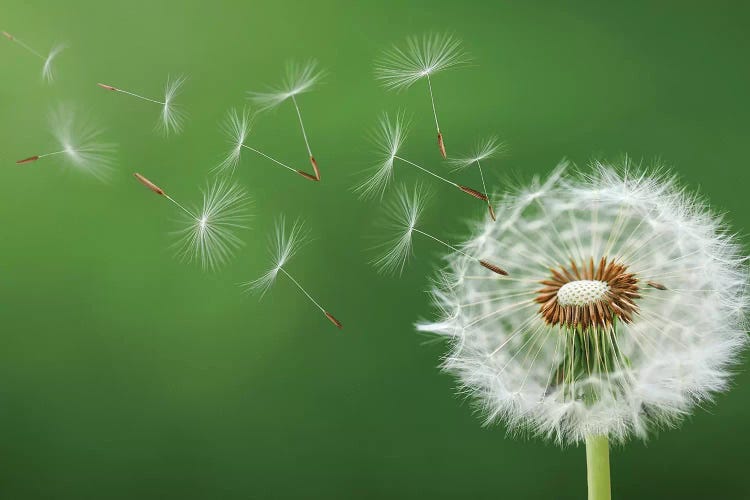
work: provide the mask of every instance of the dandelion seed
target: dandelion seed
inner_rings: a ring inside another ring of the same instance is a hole
[[[43,61],[42,74],[42,79],[48,83],[52,83],[54,80],[54,72],[53,63],[59,54],[67,47],[62,44],[55,45],[46,56],[40,53],[21,40],[7,32],[3,31],[2,34],[9,40],[17,44],[27,51]]]
[[[154,193],[167,199],[180,209],[182,217],[181,224],[185,226],[174,234],[178,237],[175,247],[179,258],[189,261],[199,261],[203,269],[214,269],[224,264],[244,242],[234,233],[238,230],[245,229],[250,217],[248,209],[251,204],[249,195],[241,186],[221,180],[209,185],[203,192],[202,207],[191,210],[178,202],[157,185],[139,173],[134,173],[135,178]]]
[[[287,232],[286,219],[282,216],[276,221],[274,237],[271,241],[270,250],[273,260],[273,266],[263,275],[257,279],[240,284],[249,292],[259,292],[262,298],[275,282],[280,273],[292,281],[303,294],[323,313],[325,317],[339,329],[343,328],[343,324],[317,302],[311,295],[284,267],[288,262],[307,241],[309,237],[309,233],[301,221],[295,221]]]
[[[441,71],[469,63],[469,57],[461,48],[461,42],[450,35],[444,34],[429,34],[422,37],[411,37],[407,39],[405,48],[395,46],[384,54],[375,64],[375,71],[376,77],[388,90],[396,90],[407,89],[423,78],[427,80],[428,88],[436,127],[439,150],[443,158],[447,157],[445,146],[438,119],[432,85],[431,76]]]
[[[388,114],[384,114],[380,120],[379,125],[374,134],[374,140],[378,152],[382,157],[381,162],[376,165],[368,178],[355,188],[362,198],[373,196],[382,197],[393,177],[394,161],[398,160],[448,184],[471,196],[486,202],[487,198],[486,194],[471,188],[459,184],[433,172],[399,155],[399,150],[403,144],[407,133],[408,125],[403,114],[397,114],[394,120],[390,119]]]
[[[61,105],[50,114],[51,132],[57,144],[57,151],[34,155],[17,161],[16,164],[26,164],[50,157],[60,157],[68,167],[91,175],[102,181],[107,181],[113,172],[115,163],[116,144],[101,142],[102,129],[89,120],[77,118],[75,111],[71,106]]]
[[[435,302],[445,316],[440,321],[419,325],[417,329],[451,337],[453,348],[443,364],[480,403],[488,422],[503,419],[512,431],[527,431],[565,443],[586,442],[592,498],[609,498],[608,441],[622,442],[633,436],[645,438],[650,428],[676,424],[696,407],[728,387],[732,367],[746,343],[745,312],[749,304],[747,260],[737,239],[702,200],[681,188],[672,177],[653,171],[641,171],[628,162],[618,168],[596,163],[592,174],[566,174],[559,168],[544,183],[537,180],[528,188],[506,195],[498,206],[499,223],[482,222],[464,247],[468,252],[502,256],[514,276],[501,282],[485,279],[474,261],[459,253],[448,254],[446,272],[452,276],[447,285],[434,289]]]
[[[470,156],[462,158],[450,159],[448,163],[452,166],[454,171],[465,169],[476,163],[479,171],[484,192],[488,193],[483,170],[481,164],[484,160],[492,158],[499,153],[503,151],[505,146],[495,137],[491,137],[477,143]],[[491,202],[488,196],[487,204],[490,215],[493,221],[497,219]]]
[[[246,144],[247,139],[250,133],[252,125],[252,116],[247,108],[239,112],[235,109],[231,109],[226,119],[222,125],[222,129],[227,137],[231,147],[230,151],[226,158],[213,170],[220,172],[224,172],[228,171],[232,174],[240,161],[243,148],[251,151],[257,154],[279,166],[313,181],[320,181],[317,177],[301,170],[293,168],[253,147]]]
[[[485,260],[474,257],[439,238],[418,228],[418,223],[428,197],[425,191],[418,185],[410,191],[402,187],[398,189],[395,202],[386,205],[386,213],[388,220],[385,227],[397,233],[397,236],[382,246],[387,250],[380,256],[371,262],[380,272],[401,274],[407,261],[412,254],[412,241],[414,232],[441,244],[454,252],[477,262],[482,266],[499,275],[507,276],[508,274],[504,269]]]
[[[161,133],[165,135],[172,133],[178,134],[182,131],[187,115],[180,105],[175,103],[175,99],[181,91],[181,89],[187,78],[183,76],[179,76],[175,78],[168,77],[163,100],[160,100],[147,97],[110,85],[99,83],[97,85],[106,90],[120,93],[135,97],[141,100],[157,104],[161,106],[161,112],[155,128]]]
[[[312,60],[302,64],[293,61],[287,63],[285,77],[280,87],[271,89],[265,92],[248,92],[249,99],[258,106],[261,111],[273,108],[290,99],[295,107],[304,141],[314,173],[315,180],[320,181],[320,171],[316,160],[311,149],[296,96],[311,91],[322,79],[325,75],[324,71],[318,69],[316,61]],[[300,173],[304,176],[310,178],[310,174]]]

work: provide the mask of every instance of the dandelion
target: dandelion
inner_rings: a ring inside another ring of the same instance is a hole
[[[150,102],[161,106],[161,112],[155,128],[164,135],[168,135],[172,133],[178,134],[182,131],[184,123],[187,117],[186,113],[179,105],[175,103],[175,99],[181,91],[181,89],[187,78],[183,76],[179,76],[175,78],[168,77],[165,87],[164,100],[160,100],[147,97],[106,84],[100,83],[96,84],[103,89],[128,95],[135,97],[144,101]]]
[[[396,90],[407,89],[423,78],[427,80],[428,87],[437,133],[438,147],[443,158],[447,157],[445,146],[438,119],[433,93],[431,76],[438,72],[468,63],[469,57],[461,48],[461,42],[450,35],[444,34],[429,34],[422,37],[411,37],[407,39],[405,48],[395,46],[384,54],[375,64],[375,71],[376,77],[388,90]]]
[[[59,157],[63,159],[65,165],[75,170],[89,174],[102,181],[108,180],[114,169],[115,161],[114,156],[117,150],[117,144],[102,142],[101,137],[104,131],[90,120],[77,118],[75,111],[71,106],[61,105],[50,114],[50,120],[51,132],[57,145],[55,151],[34,155],[17,161],[16,164],[26,164],[47,158]]]
[[[312,60],[302,64],[292,61],[287,63],[285,77],[280,87],[270,89],[265,92],[248,92],[248,98],[262,110],[270,109],[278,106],[290,98],[297,114],[304,141],[315,175],[315,180],[320,181],[320,173],[318,165],[311,149],[296,96],[311,91],[325,76],[324,72],[318,69],[316,61]]]
[[[320,304],[285,268],[288,262],[307,241],[310,233],[304,228],[303,222],[295,221],[288,232],[285,219],[282,215],[277,221],[273,238],[270,243],[270,250],[273,260],[273,266],[263,275],[257,279],[240,284],[249,292],[259,292],[263,296],[275,282],[279,274],[282,274],[292,281],[303,294],[323,313],[325,317],[339,329],[343,328],[343,324],[324,308]]]
[[[279,166],[313,181],[319,181],[318,177],[298,169],[293,168],[282,162],[245,143],[251,131],[252,123],[252,116],[247,108],[240,112],[232,108],[222,126],[222,128],[231,145],[230,151],[226,158],[214,169],[220,172],[229,171],[233,173],[239,163],[243,149],[249,150],[257,154]]]
[[[465,169],[475,164],[479,171],[483,189],[485,193],[489,193],[485,181],[483,170],[481,164],[484,160],[492,158],[504,150],[504,144],[500,142],[496,137],[490,137],[477,143],[473,151],[468,157],[452,159],[448,163],[453,167],[454,171]],[[488,195],[487,204],[489,213],[493,221],[497,219],[491,202]]]
[[[203,191],[202,207],[191,210],[178,202],[161,188],[139,173],[134,173],[135,178],[155,193],[167,199],[177,207],[182,215],[181,223],[185,226],[175,233],[178,238],[175,247],[179,258],[189,261],[199,261],[203,269],[214,269],[224,264],[244,242],[234,233],[238,230],[244,229],[249,218],[248,208],[251,203],[248,192],[237,184],[231,184],[223,180],[214,182]]]
[[[484,259],[477,258],[433,235],[424,231],[417,227],[421,215],[428,197],[423,189],[418,185],[411,191],[402,187],[398,189],[395,201],[386,206],[386,213],[388,220],[386,227],[395,232],[397,236],[382,246],[386,251],[371,263],[381,272],[388,273],[402,273],[406,263],[412,253],[412,244],[413,234],[418,234],[440,244],[453,252],[476,262],[483,267],[497,274],[504,276],[509,275],[504,269]]]
[[[17,44],[27,51],[43,61],[42,72],[42,79],[48,83],[52,83],[54,80],[54,72],[53,63],[58,55],[67,47],[62,44],[55,44],[46,56],[40,53],[21,40],[7,32],[3,31],[2,34],[9,40]]]
[[[622,442],[633,436],[645,438],[650,428],[676,424],[696,407],[727,387],[731,367],[747,340],[744,318],[748,301],[746,260],[736,239],[703,201],[679,187],[674,178],[659,172],[641,172],[626,161],[619,169],[597,163],[590,175],[565,174],[561,167],[542,183],[536,180],[531,187],[506,196],[498,207],[501,223],[482,223],[465,248],[488,255],[501,255],[514,277],[499,281],[480,274],[475,262],[455,252],[448,257],[449,284],[433,291],[444,318],[435,323],[418,325],[418,329],[442,334],[452,339],[452,348],[444,364],[478,400],[489,422],[503,419],[511,430],[528,431],[565,443],[586,442],[590,499],[610,498],[608,441]]]
[[[368,179],[363,182],[354,189],[361,197],[378,196],[382,197],[393,176],[395,160],[398,160],[457,188],[468,195],[486,202],[488,198],[486,194],[450,180],[427,169],[399,155],[399,151],[405,140],[408,127],[403,114],[397,114],[394,120],[389,119],[388,114],[384,114],[381,119],[374,135],[374,140],[378,152],[382,157],[382,161],[376,165]]]

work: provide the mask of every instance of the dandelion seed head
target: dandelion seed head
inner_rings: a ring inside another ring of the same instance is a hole
[[[628,161],[618,167],[597,163],[590,174],[565,173],[560,167],[546,180],[535,179],[530,186],[504,196],[498,207],[498,222],[482,221],[465,245],[468,254],[501,258],[511,277],[488,277],[477,262],[456,252],[447,257],[446,277],[432,290],[441,319],[419,324],[418,329],[449,337],[452,346],[443,367],[457,376],[464,391],[475,397],[488,422],[503,420],[511,430],[537,434],[562,443],[577,443],[592,435],[604,435],[615,441],[646,436],[651,428],[674,425],[699,405],[727,387],[733,363],[747,342],[745,316],[749,302],[747,261],[735,237],[701,199],[681,188],[674,178],[657,170],[643,170]]]
[[[274,283],[278,274],[283,267],[309,240],[309,232],[301,220],[296,220],[289,227],[284,216],[280,216],[276,221],[273,238],[271,240],[269,246],[269,252],[272,256],[273,262],[272,266],[267,272],[257,279],[243,283],[242,286],[249,292],[256,292],[260,293],[261,297],[269,290]]]
[[[177,239],[175,246],[178,256],[184,260],[199,262],[204,269],[213,270],[226,263],[245,242],[235,233],[246,228],[251,217],[250,208],[252,204],[249,194],[241,185],[221,179],[209,184],[202,192],[202,205],[197,209],[181,215],[182,228],[176,232]]]
[[[285,70],[285,75],[282,84],[278,87],[272,88],[265,92],[248,92],[248,97],[261,111],[276,107],[288,99],[310,91],[324,78],[325,72],[319,69],[317,61],[312,60],[302,63],[291,61],[287,62]]]
[[[382,197],[393,176],[394,161],[407,136],[408,128],[408,123],[403,113],[397,113],[392,120],[387,113],[381,116],[378,126],[373,134],[373,139],[377,153],[382,158],[376,166],[368,171],[367,179],[354,188],[361,198],[374,197]]]
[[[382,253],[371,262],[379,272],[390,274],[401,274],[412,252],[412,237],[429,196],[424,188],[418,184],[410,190],[402,186],[398,188],[395,198],[385,206],[386,221],[383,225],[390,232],[396,234],[388,242],[378,248]]]
[[[404,47],[395,46],[383,54],[375,63],[375,76],[387,89],[406,89],[421,79],[447,69],[468,63],[470,59],[461,47],[461,41],[448,34],[427,34],[421,37],[411,37],[407,39]]]
[[[184,75],[175,77],[168,77],[165,87],[165,94],[159,121],[156,127],[158,131],[165,135],[168,135],[173,133],[178,134],[182,131],[187,115],[183,108],[175,102],[175,98],[180,94],[182,87],[187,79]]]
[[[74,108],[69,105],[59,105],[50,115],[51,131],[65,159],[65,164],[74,169],[91,175],[102,181],[107,181],[114,171],[117,145],[113,143],[104,142],[100,139],[104,131],[90,120],[85,117],[78,116]]]
[[[243,146],[251,130],[252,122],[252,116],[249,109],[246,108],[240,111],[236,109],[231,109],[221,126],[223,132],[231,148],[227,156],[214,170],[221,172],[228,172],[233,173],[240,161]]]
[[[43,64],[42,73],[42,77],[46,82],[51,83],[53,82],[55,77],[53,63],[57,57],[66,47],[66,46],[62,44],[58,44],[52,48],[46,57]]]

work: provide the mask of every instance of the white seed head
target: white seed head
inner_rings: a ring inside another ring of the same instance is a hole
[[[186,260],[199,262],[204,269],[214,269],[224,264],[244,242],[236,235],[236,231],[247,228],[250,217],[249,209],[252,204],[249,194],[242,186],[223,180],[216,180],[203,191],[203,201],[200,207],[191,211],[192,215],[184,213],[182,217],[183,229],[176,232],[178,239],[176,246],[179,256]]]
[[[309,241],[309,232],[301,220],[296,220],[288,229],[285,217],[282,215],[276,220],[274,235],[269,244],[269,251],[273,259],[273,265],[265,274],[255,280],[250,281],[240,284],[249,292],[259,292],[262,298],[274,283],[282,267]]]
[[[240,112],[235,109],[231,109],[221,126],[222,130],[231,146],[231,148],[227,156],[214,170],[222,173],[228,171],[232,174],[240,161],[243,146],[251,130],[252,124],[252,116],[249,109],[247,107]]]
[[[406,138],[409,124],[403,113],[397,113],[392,120],[385,112],[380,118],[378,126],[373,134],[373,141],[376,147],[376,152],[381,158],[378,164],[367,172],[367,178],[353,189],[358,193],[360,198],[377,197],[381,198],[393,177],[394,158],[396,157]]]
[[[746,342],[745,313],[749,301],[747,262],[734,235],[702,200],[681,188],[673,178],[657,171],[641,171],[627,162],[616,169],[599,163],[589,175],[564,174],[559,168],[548,179],[503,197],[498,209],[498,222],[482,221],[466,246],[468,254],[500,258],[511,277],[489,278],[475,261],[456,253],[449,255],[447,273],[453,277],[434,289],[435,301],[443,316],[440,321],[418,325],[419,329],[452,338],[452,349],[443,364],[479,402],[489,421],[505,420],[511,430],[536,433],[563,443],[580,442],[590,435],[604,435],[621,442],[634,435],[645,438],[650,428],[674,424],[717,392],[727,388],[732,365]]]
[[[302,63],[290,61],[286,64],[286,70],[284,79],[280,87],[272,88],[265,92],[248,92],[248,98],[262,111],[275,107],[287,100],[297,95],[311,91],[325,76],[325,72],[319,69],[317,61],[313,60]]]
[[[396,235],[386,243],[378,247],[382,254],[371,262],[379,272],[398,274],[402,273],[406,263],[412,253],[412,236],[429,196],[425,189],[418,184],[411,190],[401,186],[397,190],[396,196],[385,208],[386,219],[385,228]]]
[[[421,79],[447,69],[468,63],[470,59],[466,53],[461,49],[461,42],[448,34],[427,34],[421,37],[411,37],[406,40],[405,47],[395,46],[386,52],[375,62],[375,76],[387,89],[406,89]]]
[[[59,105],[50,115],[51,131],[68,166],[78,171],[89,174],[102,181],[107,181],[113,172],[116,162],[117,145],[113,143],[103,142],[101,138],[103,130],[87,118],[78,116],[74,108],[69,105]]]
[[[168,77],[165,87],[165,93],[160,118],[156,125],[157,130],[166,135],[173,133],[178,134],[182,131],[187,115],[180,105],[175,103],[175,99],[181,91],[182,87],[187,79],[184,75],[175,77]]]

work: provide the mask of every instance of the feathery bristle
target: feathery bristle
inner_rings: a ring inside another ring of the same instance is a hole
[[[385,113],[380,116],[377,128],[372,135],[372,139],[375,145],[377,153],[382,158],[378,164],[369,170],[367,178],[353,189],[361,198],[376,197],[382,198],[387,187],[393,178],[394,160],[406,138],[408,130],[408,122],[403,113],[397,113],[394,119],[389,118],[389,114]]]
[[[399,274],[403,272],[407,261],[412,253],[412,239],[415,228],[423,211],[429,195],[422,186],[418,184],[411,190],[399,185],[395,198],[387,203],[385,207],[386,221],[385,225],[386,229],[395,233],[394,237],[377,247],[382,250],[382,254],[371,262],[378,271],[387,274]]]
[[[402,48],[395,46],[385,53],[375,63],[375,76],[387,89],[399,89],[408,88],[418,81],[443,70],[466,64],[470,59],[461,48],[461,42],[448,34],[428,34],[421,37],[411,37],[406,40],[406,47]]]

